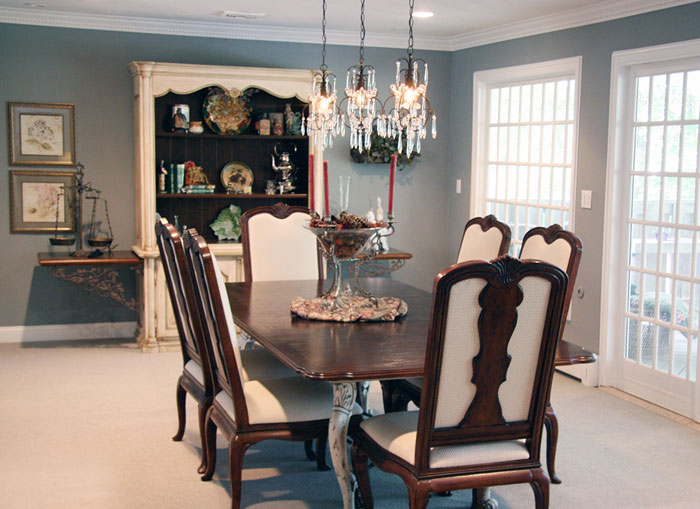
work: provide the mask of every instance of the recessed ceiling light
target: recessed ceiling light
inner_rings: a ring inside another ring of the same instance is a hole
[[[24,4],[26,7],[33,8],[46,8],[47,6],[46,4],[30,2],[28,2]]]
[[[220,16],[233,19],[239,19],[252,20],[263,17],[267,16],[267,13],[262,13],[235,11],[224,11],[220,13]]]
[[[417,11],[412,14],[416,18],[429,18],[434,16],[434,13],[430,11]]]

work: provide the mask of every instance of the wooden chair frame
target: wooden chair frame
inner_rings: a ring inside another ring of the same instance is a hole
[[[198,404],[198,415],[199,429],[202,448],[202,462],[198,469],[201,474],[205,471],[207,462],[205,443],[205,417],[213,399],[213,385],[209,360],[203,338],[201,323],[197,309],[193,306],[194,302],[193,285],[191,281],[182,240],[178,231],[162,217],[156,224],[156,237],[169,294],[174,313],[183,356],[183,371],[177,382],[176,397],[178,416],[178,429],[173,441],[182,441],[186,424],[186,394],[189,393]],[[204,376],[204,385],[198,380],[184,367],[191,361],[197,362]]]
[[[542,469],[539,458],[545,408],[552,382],[556,349],[568,280],[567,275],[557,267],[541,262],[525,262],[506,256],[491,263],[467,262],[450,267],[436,277],[426,352],[426,368],[418,418],[415,460],[412,464],[385,450],[361,428],[353,433],[352,460],[364,504],[367,509],[372,509],[373,505],[368,470],[368,458],[380,469],[400,475],[408,487],[410,508],[425,508],[431,493],[460,489],[480,490],[492,486],[527,482],[533,487],[537,508],[548,508],[549,492],[549,479]],[[482,309],[479,320],[480,351],[473,361],[476,393],[463,419],[458,426],[435,428],[436,408],[450,294],[453,285],[470,278],[480,278],[487,282],[478,299]],[[503,416],[497,390],[505,380],[510,357],[507,353],[507,345],[513,333],[517,319],[518,294],[522,301],[521,279],[530,276],[547,279],[551,286],[527,420],[507,422]],[[502,441],[523,440],[528,452],[527,458],[457,467],[431,468],[429,462],[432,447]]]
[[[210,480],[213,476],[216,460],[216,433],[218,428],[229,442],[229,467],[233,509],[240,507],[241,491],[241,477],[244,454],[250,446],[263,440],[272,439],[303,441],[328,436],[328,419],[299,422],[250,424],[249,417],[231,336],[227,326],[210,250],[205,240],[193,230],[187,230],[184,240],[189,266],[192,273],[208,352],[212,359],[212,376],[215,395],[224,390],[233,401],[235,419],[231,419],[228,413],[215,398],[207,413],[205,433],[208,462],[202,480]]]
[[[550,245],[561,238],[570,245],[570,254],[566,269],[570,281],[565,299],[565,305],[557,348],[556,366],[562,366],[594,362],[597,356],[562,339],[565,326],[582,254],[582,244],[579,238],[571,232],[563,229],[560,225],[554,224],[548,227],[537,227],[528,231],[523,238],[521,248],[520,257],[528,240],[536,236],[541,236],[546,244]],[[555,462],[558,437],[558,421],[548,396],[548,402],[544,422],[547,432],[547,467],[552,484],[559,484],[563,481],[555,473]]]
[[[420,404],[421,394],[421,388],[410,381],[405,379],[398,379],[381,382],[383,401],[385,412],[406,410],[409,402],[417,406]],[[494,258],[507,254],[510,247],[511,237],[511,231],[508,225],[498,220],[495,215],[491,214],[484,217],[475,217],[470,219],[465,225],[458,252],[458,256],[465,239],[467,231],[473,225],[479,225],[484,233],[493,228],[495,228],[501,232],[502,238],[497,255]]]

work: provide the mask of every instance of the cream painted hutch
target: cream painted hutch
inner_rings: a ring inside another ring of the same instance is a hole
[[[131,248],[144,262],[139,284],[139,326],[136,339],[144,352],[159,351],[180,347],[175,322],[168,295],[155,237],[156,212],[170,219],[177,213],[181,225],[195,226],[208,240],[228,281],[240,281],[243,276],[241,243],[217,242],[209,226],[220,210],[233,203],[245,210],[256,206],[282,201],[298,205],[308,205],[308,153],[315,156],[315,188],[320,190],[322,157],[320,143],[314,144],[312,138],[298,135],[259,136],[254,130],[255,117],[267,113],[281,113],[289,102],[295,111],[301,111],[311,91],[313,70],[233,67],[149,62],[132,62],[129,66],[133,80],[135,117],[135,166],[136,244]],[[202,119],[202,101],[214,87],[236,94],[248,90],[255,92],[251,105],[252,122],[248,129],[237,135],[216,134],[204,124],[204,133],[171,132],[167,122],[172,104],[188,103],[192,120]],[[165,194],[157,191],[157,174],[161,162],[181,163],[190,160],[202,166],[210,182],[216,182],[217,189],[210,195]],[[274,178],[270,157],[273,147],[278,143],[294,144],[298,178],[296,194],[268,195],[264,193],[265,180]],[[224,166],[231,161],[243,162],[251,168],[255,176],[251,195],[227,195],[218,175]]]

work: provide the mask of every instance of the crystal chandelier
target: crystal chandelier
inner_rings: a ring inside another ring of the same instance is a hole
[[[360,152],[370,147],[375,118],[377,114],[376,100],[377,92],[374,66],[364,64],[364,47],[365,29],[364,20],[365,0],[361,0],[361,36],[359,65],[350,67],[347,72],[345,94],[343,101],[347,100],[347,118],[350,131],[350,146]]]
[[[425,139],[428,120],[432,119],[431,133],[433,139],[437,136],[436,114],[432,109],[426,96],[428,81],[428,64],[423,60],[413,58],[413,16],[414,0],[409,0],[409,35],[407,53],[407,57],[398,59],[396,65],[396,78],[395,83],[390,85],[391,95],[387,101],[394,100],[393,108],[379,116],[377,124],[377,133],[383,137],[398,137],[397,148],[401,154],[405,142],[406,154],[410,156],[412,152],[421,153],[421,139]]]
[[[312,85],[312,92],[308,98],[310,104],[308,117],[302,119],[301,134],[313,134],[316,145],[320,136],[322,148],[332,147],[334,137],[340,133],[344,134],[345,128],[342,117],[338,114],[336,88],[336,75],[329,72],[325,61],[326,53],[326,0],[323,0],[322,7],[323,11],[322,24],[322,64],[319,71],[314,75]]]

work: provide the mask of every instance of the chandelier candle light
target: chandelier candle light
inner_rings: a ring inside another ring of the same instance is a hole
[[[336,76],[329,71],[325,62],[326,52],[326,0],[323,0],[322,7],[323,12],[322,23],[322,64],[319,71],[314,75],[312,85],[312,92],[309,98],[310,105],[308,118],[302,118],[301,134],[313,134],[316,145],[320,136],[322,148],[332,147],[334,137],[339,134],[344,137],[345,131],[344,119],[336,105],[337,100],[336,89]]]
[[[361,153],[371,145],[371,136],[377,111],[377,92],[374,67],[364,63],[365,14],[365,0],[361,0],[361,38],[359,54],[359,64],[348,69],[346,78],[345,97],[343,101],[347,100],[347,117],[350,130],[350,147],[356,149]]]
[[[395,83],[390,85],[391,95],[387,100],[384,106],[384,112],[379,116],[377,124],[377,131],[380,136],[388,138],[394,137],[398,138],[397,149],[400,154],[403,150],[405,138],[406,154],[410,156],[412,152],[421,153],[421,139],[425,139],[427,124],[430,116],[432,122],[431,131],[432,139],[437,137],[436,113],[432,109],[426,95],[428,83],[428,64],[423,60],[413,58],[413,14],[414,0],[409,0],[409,35],[407,53],[407,58],[398,59],[396,65],[396,78]],[[387,113],[386,105],[392,98],[394,102],[393,108]],[[421,76],[420,66],[424,68]]]

